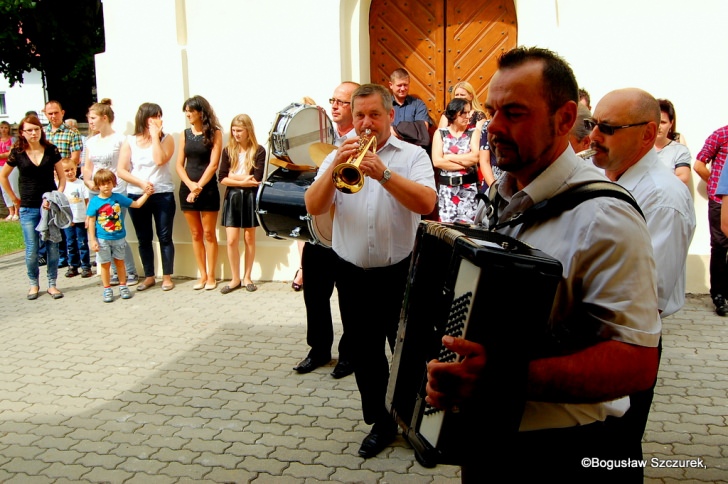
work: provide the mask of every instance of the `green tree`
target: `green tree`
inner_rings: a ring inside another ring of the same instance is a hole
[[[43,72],[49,97],[62,103],[68,117],[84,119],[88,108],[95,100],[95,70],[94,55],[104,50],[103,10],[100,0],[74,0],[70,2],[55,0],[0,0],[0,71],[12,85],[23,82],[23,74],[34,69]]]

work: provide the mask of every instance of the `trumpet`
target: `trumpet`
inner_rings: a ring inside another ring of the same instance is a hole
[[[372,152],[376,154],[376,136],[372,135],[371,130],[367,129],[360,137],[359,147],[356,153],[350,157],[347,161],[336,166],[333,171],[332,176],[335,187],[340,191],[347,194],[355,193],[361,190],[364,184],[364,175],[359,167],[360,163],[367,152],[372,146]]]

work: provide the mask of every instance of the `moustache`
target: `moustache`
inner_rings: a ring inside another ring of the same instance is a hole
[[[600,151],[606,153],[609,151],[607,148],[600,144],[594,141],[593,140],[590,144],[590,148],[594,150]]]
[[[500,146],[512,148],[517,149],[518,145],[510,140],[506,140],[500,137],[494,136],[489,139],[489,144],[497,149],[499,145]]]

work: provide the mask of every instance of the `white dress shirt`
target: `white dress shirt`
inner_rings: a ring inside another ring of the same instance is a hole
[[[640,160],[623,173],[616,182],[630,191],[637,201],[644,214],[651,237],[657,272],[658,304],[662,317],[666,317],[678,311],[684,305],[686,282],[686,260],[690,244],[695,230],[696,220],[692,198],[686,185],[674,175],[673,170],[661,163],[654,147]]]
[[[358,192],[353,194],[345,194],[337,190],[334,197],[335,210],[332,247],[338,256],[347,261],[362,268],[372,268],[389,266],[400,262],[412,252],[417,228],[422,215],[413,212],[403,206],[376,180],[365,177],[364,187]],[[377,154],[390,171],[435,190],[434,173],[429,157],[423,149],[390,136],[385,144]],[[323,162],[318,172],[317,179],[326,173],[336,154],[332,152]]]

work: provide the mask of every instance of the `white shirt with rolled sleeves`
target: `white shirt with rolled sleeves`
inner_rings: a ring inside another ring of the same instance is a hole
[[[657,309],[657,295],[655,267],[650,236],[642,216],[627,202],[610,197],[598,197],[586,201],[556,217],[526,226],[506,227],[498,231],[538,248],[560,261],[563,267],[563,277],[558,287],[549,323],[553,326],[573,323],[594,326],[594,334],[600,337],[646,347],[657,347],[661,331],[661,322]],[[555,161],[530,184],[518,191],[511,175],[507,173],[501,177],[498,190],[503,200],[499,208],[499,220],[504,221],[538,203],[587,181],[607,181],[594,167],[575,156],[570,145]],[[629,407],[629,396],[607,402],[575,404],[527,401],[520,428],[522,431],[577,426],[605,420],[607,416],[622,416]],[[484,220],[485,211],[482,203],[475,220]]]
[[[417,228],[422,215],[410,211],[401,204],[376,180],[365,177],[364,187],[358,192],[353,194],[347,194],[337,191],[334,196],[335,212],[333,225],[332,248],[339,257],[361,268],[370,268],[390,266],[403,260],[412,252]],[[423,149],[390,136],[385,144],[377,154],[390,171],[435,190],[434,173],[430,159]],[[317,179],[322,176],[331,176],[326,172],[336,153],[331,153],[323,162],[318,172]]]

